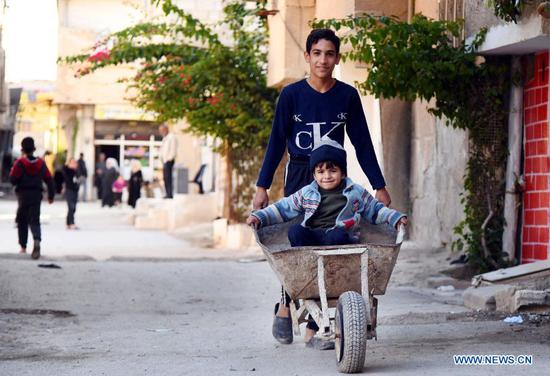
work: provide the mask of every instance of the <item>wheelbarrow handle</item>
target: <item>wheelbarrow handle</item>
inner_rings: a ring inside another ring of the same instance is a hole
[[[398,227],[398,231],[396,239],[396,244],[401,244],[403,241],[405,237],[406,233],[406,225],[402,224],[401,223]]]

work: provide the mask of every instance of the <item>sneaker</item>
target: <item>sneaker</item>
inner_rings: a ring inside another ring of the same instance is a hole
[[[31,258],[35,260],[40,258],[40,240],[35,240],[34,243],[33,250],[31,256]]]
[[[278,312],[279,304],[278,302],[275,306],[274,313],[275,313],[273,323],[272,330],[272,334],[275,339],[279,342],[283,344],[292,344],[293,340],[292,322],[290,317],[279,317],[275,314]]]
[[[312,337],[309,341],[305,342],[305,344],[307,348],[311,348],[319,350],[331,350],[335,349],[335,345],[334,341],[330,340],[326,340],[316,337]]]

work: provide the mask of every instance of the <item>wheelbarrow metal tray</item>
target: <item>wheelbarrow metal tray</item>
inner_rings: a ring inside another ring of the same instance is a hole
[[[389,226],[385,225],[374,225],[367,223],[361,223],[361,238],[358,244],[334,246],[300,247],[291,248],[288,239],[288,228],[295,223],[300,223],[300,218],[291,222],[283,223],[265,227],[256,232],[256,238],[273,270],[287,292],[293,300],[302,299],[319,299],[319,294],[317,278],[317,251],[340,250],[345,253],[355,250],[368,252],[368,279],[370,292],[374,295],[383,295],[396,262],[401,244],[396,244],[397,231]],[[355,291],[361,294],[361,260],[360,253],[325,257],[325,274],[327,295],[327,299],[336,299],[343,293],[347,291]]]

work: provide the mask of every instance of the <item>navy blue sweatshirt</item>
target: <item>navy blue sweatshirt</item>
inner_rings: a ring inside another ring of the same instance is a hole
[[[284,87],[278,101],[268,146],[257,183],[261,187],[268,188],[272,185],[273,176],[286,148],[291,156],[308,157],[314,145],[322,138],[327,137],[344,145],[345,129],[356,151],[357,158],[361,167],[374,189],[380,189],[386,185],[377,160],[358,92],[354,87],[337,80],[334,86],[327,92],[321,93],[312,88],[305,79]]]

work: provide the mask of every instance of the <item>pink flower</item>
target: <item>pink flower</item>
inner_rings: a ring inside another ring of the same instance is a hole
[[[107,49],[103,49],[101,50],[97,50],[96,52],[89,56],[87,60],[91,62],[101,62],[105,60],[108,60],[110,57],[109,51]]]

